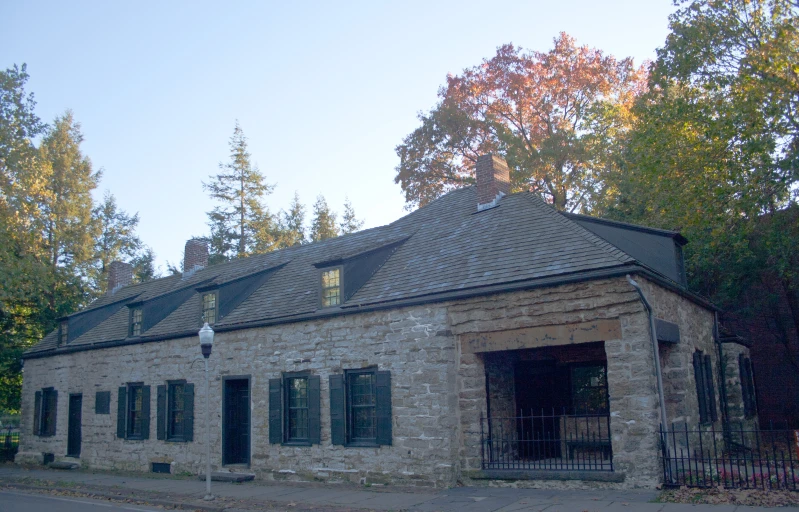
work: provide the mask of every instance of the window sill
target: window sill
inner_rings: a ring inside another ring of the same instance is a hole
[[[344,445],[345,447],[352,448],[379,448],[381,445],[376,442],[368,442],[362,441],[360,442],[351,442]]]
[[[125,440],[130,441],[142,441],[145,439],[141,436],[127,436],[126,435]]]
[[[164,442],[175,443],[184,443],[189,442],[189,441],[183,438],[169,438],[164,440],[166,441]]]
[[[286,441],[281,444],[284,446],[306,447],[308,447],[312,446],[312,443],[308,441]]]

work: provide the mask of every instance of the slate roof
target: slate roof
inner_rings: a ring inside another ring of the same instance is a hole
[[[272,269],[264,283],[213,327],[217,330],[233,329],[271,320],[297,320],[316,315],[342,314],[359,308],[414,299],[435,301],[447,294],[508,286],[518,283],[545,280],[557,285],[559,278],[598,270],[646,266],[552,208],[535,194],[519,193],[504,196],[497,207],[476,212],[476,188],[470,187],[453,191],[390,224],[324,241],[240,259],[199,270],[187,278],[177,275],[129,286],[98,299],[83,311],[70,315],[70,319],[120,307],[118,311],[64,346],[57,347],[58,330],[49,334],[27,352],[26,357],[113,342],[136,342],[189,335],[200,328],[200,297],[198,292],[138,338],[128,338],[129,304],[150,300],[183,288],[222,285],[243,277]],[[339,307],[320,309],[319,293],[319,264],[344,261],[391,244],[397,246],[373,271],[355,293]]]

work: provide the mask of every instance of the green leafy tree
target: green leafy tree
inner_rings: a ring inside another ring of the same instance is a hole
[[[220,173],[210,177],[211,181],[203,184],[203,188],[208,191],[211,198],[221,203],[208,213],[211,234],[210,238],[212,255],[214,260],[244,257],[255,252],[266,252],[274,249],[275,223],[272,216],[262,203],[263,197],[272,193],[274,186],[266,183],[264,175],[252,164],[246,138],[237,121],[230,142],[230,162],[219,164]]]
[[[281,211],[278,228],[277,241],[277,247],[284,248],[307,243],[305,223],[305,206],[301,204],[298,193],[295,190],[295,194],[289,207],[289,211]]]
[[[136,258],[143,244],[135,232],[139,222],[138,213],[131,216],[118,208],[115,197],[110,192],[106,191],[102,203],[96,206],[92,212],[93,221],[98,232],[98,236],[95,240],[95,249],[93,278],[95,293],[100,294],[105,293],[107,286],[109,264],[113,261],[130,260]]]
[[[364,221],[357,218],[353,207],[349,199],[345,196],[344,211],[342,215],[342,221],[340,224],[340,229],[342,234],[346,234],[353,233],[360,230],[364,226]]]
[[[421,126],[408,135],[396,149],[400,161],[395,179],[401,186],[409,207],[422,206],[450,189],[474,184],[474,166],[479,155],[495,151],[505,157],[511,169],[512,189],[537,191],[558,209],[577,210],[587,208],[603,193],[605,175],[615,169],[618,148],[617,139],[628,130],[631,119],[629,109],[645,85],[645,72],[634,67],[631,59],[618,60],[596,49],[576,45],[574,38],[562,33],[554,41],[554,48],[547,52],[528,51],[509,45],[499,47],[495,56],[455,76],[448,76],[446,85],[439,90],[439,103],[428,113],[419,115]]]
[[[340,234],[338,228],[336,221],[337,214],[330,209],[325,198],[321,195],[319,195],[313,207],[313,217],[311,225],[310,240],[315,242],[336,237]]]

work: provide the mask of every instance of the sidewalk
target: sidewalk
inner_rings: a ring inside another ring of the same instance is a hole
[[[505,512],[528,511],[567,512],[621,511],[664,512],[748,512],[774,510],[769,508],[726,505],[695,505],[650,503],[657,495],[657,491],[568,491],[498,488],[461,487],[450,489],[411,489],[367,488],[343,484],[283,483],[258,481],[235,484],[213,482],[212,491],[220,499],[204,503],[205,483],[199,480],[162,475],[135,476],[73,470],[26,469],[4,464],[0,468],[0,488],[58,490],[125,499],[136,499],[166,506],[181,504],[182,509],[211,511],[266,510],[359,510],[433,512]],[[781,508],[795,511],[799,508]]]

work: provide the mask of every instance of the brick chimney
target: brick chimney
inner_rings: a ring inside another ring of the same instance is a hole
[[[497,206],[501,197],[510,193],[510,181],[508,165],[504,159],[494,154],[487,154],[478,157],[476,168],[477,194],[477,211],[481,211],[487,209]]]
[[[201,239],[191,239],[186,242],[184,254],[184,262],[183,266],[184,272],[184,277],[187,277],[199,270],[208,266],[209,254],[208,247],[206,241]]]
[[[112,295],[119,289],[130,284],[133,278],[133,266],[129,264],[119,261],[114,261],[109,264],[108,273],[108,279],[107,294]]]

